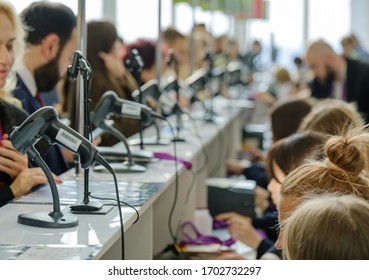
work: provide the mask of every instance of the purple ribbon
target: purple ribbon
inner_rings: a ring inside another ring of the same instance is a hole
[[[182,224],[181,229],[182,234],[185,239],[186,240],[183,240],[178,244],[182,247],[188,245],[204,245],[219,244],[225,246],[229,246],[233,245],[236,241],[232,238],[222,241],[217,237],[204,235],[199,232],[191,221],[187,221]],[[194,239],[190,234],[186,232],[185,228],[190,228],[190,230],[192,230],[195,235]]]
[[[228,228],[229,226],[229,224],[224,220],[213,220],[213,229],[221,229]]]
[[[174,156],[167,153],[157,152],[154,153],[154,158],[166,160],[174,160],[178,162],[183,164],[186,169],[190,170],[192,167],[192,163],[188,161]]]

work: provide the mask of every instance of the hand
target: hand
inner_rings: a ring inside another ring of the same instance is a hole
[[[227,169],[228,172],[234,174],[238,176],[242,175],[244,171],[244,169],[251,166],[251,162],[247,160],[241,160],[243,161],[233,159],[229,159],[226,163]]]
[[[234,253],[230,253],[226,252],[228,253],[224,253],[217,257],[216,260],[244,260],[246,259],[242,256],[238,254]]]
[[[47,184],[48,182],[46,177],[43,172],[41,168],[28,168],[23,170],[22,170],[11,185],[10,188],[12,190],[14,197],[19,197],[23,195],[28,194],[31,190],[34,187],[41,184]]]
[[[242,222],[252,221],[250,217],[244,216],[239,214],[235,212],[226,212],[228,213],[223,213],[218,215],[213,218],[216,220],[222,220],[226,222],[230,225],[234,223],[239,223],[237,222],[244,223]]]
[[[233,238],[242,242],[256,250],[260,244],[262,240],[262,238],[253,226],[251,218],[243,216],[233,212],[221,214],[215,217],[216,220],[225,220],[229,225],[229,230]]]
[[[99,56],[104,62],[105,66],[112,75],[119,79],[123,78],[126,72],[126,70],[122,61],[115,56],[115,55],[111,53],[99,52]]]
[[[0,171],[7,173],[13,180],[23,169],[28,168],[28,159],[26,155],[23,155],[15,149],[10,141],[9,139],[8,141],[9,136],[7,134],[3,134],[3,139],[0,143]]]
[[[259,187],[261,186],[256,186],[255,191],[255,206],[260,209],[262,213],[269,207],[269,199],[270,195],[269,191],[265,190],[266,189]]]

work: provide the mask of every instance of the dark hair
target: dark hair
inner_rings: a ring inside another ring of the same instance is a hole
[[[150,69],[155,63],[155,56],[156,48],[155,43],[149,40],[144,39],[140,39],[135,42],[127,45],[127,55],[128,53],[128,56],[132,49],[136,49],[141,57],[144,65],[143,64],[143,69]]]
[[[90,21],[87,26],[87,58],[91,65],[94,71],[102,72],[106,72],[106,67],[104,62],[99,55],[100,51],[101,52],[109,53],[112,49],[115,43],[118,39],[118,35],[115,26],[111,22],[105,21]]]
[[[274,103],[270,111],[271,124],[273,137],[273,140],[276,141],[289,136],[297,131],[304,117],[311,111],[312,105],[308,100],[296,97],[291,97],[286,99],[281,100]]]
[[[269,149],[266,161],[266,165],[267,173],[271,179],[272,178],[278,181],[275,175],[273,164],[275,162],[284,174],[288,174],[302,164],[305,159],[313,157],[316,158],[322,154],[322,146],[324,139],[322,135],[316,132],[308,131],[307,132],[299,133],[294,134],[286,138],[280,140],[273,144],[271,148]]]
[[[34,45],[40,44],[47,35],[54,33],[60,38],[60,49],[64,49],[63,48],[70,38],[73,30],[76,26],[76,17],[70,8],[60,3],[52,3],[43,1],[33,3],[21,12],[21,18],[27,30],[27,34],[25,39],[26,43]]]

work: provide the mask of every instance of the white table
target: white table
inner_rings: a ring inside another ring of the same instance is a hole
[[[186,170],[182,165],[178,163],[178,200],[173,214],[172,223],[173,230],[182,221],[194,219],[194,212],[196,208],[207,208],[207,188],[204,182],[208,176],[218,176],[225,175],[225,159],[229,157],[235,157],[241,145],[241,130],[244,120],[245,108],[227,108],[223,99],[218,111],[221,117],[217,123],[211,123],[197,122],[197,130],[201,140],[196,136],[196,130],[191,122],[186,124],[182,134],[188,141],[183,143],[177,142],[177,155],[193,163],[192,171]],[[9,203],[0,209],[0,244],[19,245],[55,245],[76,247],[84,245],[97,245],[99,248],[95,258],[102,259],[121,259],[120,241],[120,227],[118,211],[116,205],[107,215],[78,215],[79,221],[79,226],[67,229],[49,229],[26,226],[17,223],[17,216],[22,213],[42,211],[50,211],[52,207],[49,187],[46,186],[14,203]],[[153,190],[145,202],[137,208],[140,214],[139,222],[133,224],[136,218],[134,210],[128,207],[123,207],[125,236],[125,253],[126,259],[151,259],[165,248],[168,244],[173,243],[169,233],[168,222],[170,210],[173,203],[176,186],[174,162],[170,161],[161,161],[154,163],[149,163],[147,172],[136,174],[117,174],[121,192],[121,199],[125,200],[125,193],[129,193],[129,189],[135,193],[145,183],[145,187]],[[83,196],[83,180],[74,178],[73,169],[61,176],[64,183],[58,187],[62,208],[69,210],[68,206],[81,200]],[[112,176],[108,173],[91,172],[90,181],[92,195],[116,197]],[[173,154],[173,145],[169,146],[147,146],[146,149]],[[207,166],[199,173],[199,169],[204,166],[204,159],[207,159]],[[143,134],[152,135],[154,129],[149,129]],[[168,133],[163,133],[163,137],[169,137]]]

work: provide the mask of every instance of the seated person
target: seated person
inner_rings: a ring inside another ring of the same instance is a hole
[[[369,205],[367,201],[353,195],[332,195],[324,194],[319,196],[311,198],[301,204],[283,224],[284,232],[283,236],[284,252],[285,258],[289,260],[369,260],[369,240],[368,235]]]
[[[47,183],[47,179],[40,168],[28,168],[28,157],[16,151],[9,140],[9,136],[14,126],[19,125],[27,118],[27,113],[20,108],[21,104],[17,99],[13,98],[5,88],[10,89],[12,82],[9,74],[16,58],[21,52],[22,48],[22,42],[24,34],[19,20],[14,10],[10,4],[4,1],[0,1],[0,64],[2,68],[6,69],[5,74],[0,77],[0,207],[14,198],[27,194],[33,187],[43,183]]]
[[[294,134],[278,141],[272,146],[268,153],[267,160],[267,168],[270,179],[268,186],[274,204],[278,205],[280,189],[281,184],[286,176],[293,170],[303,163],[307,158],[316,157],[320,152],[319,147],[324,140],[320,134],[313,132],[307,132]],[[258,259],[272,247],[277,236],[276,230],[277,220],[277,211],[270,211],[265,213],[263,217],[253,219],[234,213],[226,213],[218,215],[215,220],[225,220],[229,225],[229,229],[233,237],[241,241],[256,250]],[[256,228],[262,229],[267,233],[267,237],[263,238],[257,231]]]
[[[279,202],[279,214],[278,219],[281,226],[278,239],[275,245],[279,250],[284,250],[285,246],[284,239],[284,222],[295,210],[295,209],[311,195],[318,196],[329,193],[340,195],[354,195],[369,201],[369,188],[368,161],[369,147],[368,143],[369,133],[362,122],[355,125],[352,125],[345,129],[341,135],[332,136],[328,138],[324,145],[324,158],[319,161],[312,161],[300,166],[289,174],[282,183]],[[352,244],[346,244],[350,247]]]

